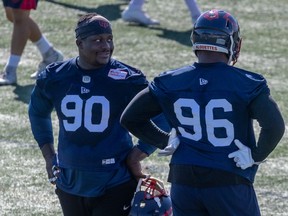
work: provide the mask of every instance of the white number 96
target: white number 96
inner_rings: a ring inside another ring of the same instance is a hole
[[[223,108],[224,112],[228,112],[232,111],[232,105],[225,99],[211,99],[205,108],[205,118],[206,130],[209,142],[213,145],[217,147],[222,147],[230,145],[234,138],[234,127],[232,123],[226,119],[215,119],[213,115],[213,109],[218,108]],[[189,133],[182,127],[178,127],[179,131],[183,137],[193,140],[198,141],[202,138],[202,133],[203,133],[201,124],[200,119],[200,107],[198,103],[194,99],[190,99],[180,98],[174,104],[174,108],[176,116],[179,121],[182,125],[193,126],[194,134]],[[224,128],[226,131],[227,137],[221,138],[216,137],[215,132],[215,128]],[[183,116],[182,108],[187,108],[191,110],[191,117]]]

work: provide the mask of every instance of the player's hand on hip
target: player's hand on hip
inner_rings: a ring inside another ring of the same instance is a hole
[[[236,151],[229,154],[228,157],[233,159],[236,164],[236,166],[244,170],[254,165],[254,164],[258,165],[260,163],[257,163],[253,160],[251,152],[251,149],[243,144],[239,140],[235,139],[234,141],[235,145],[240,149]]]
[[[170,134],[168,142],[168,144],[164,149],[159,151],[158,154],[158,156],[168,156],[173,154],[178,147],[180,143],[180,141],[178,137],[177,138],[177,133],[175,128],[172,128]]]

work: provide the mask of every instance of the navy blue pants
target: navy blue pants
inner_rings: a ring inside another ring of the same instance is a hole
[[[258,203],[254,189],[252,185],[241,184],[237,185],[228,185],[228,186],[200,188],[175,184],[175,183],[171,185],[171,196],[173,211],[173,216],[240,216],[261,216]]]

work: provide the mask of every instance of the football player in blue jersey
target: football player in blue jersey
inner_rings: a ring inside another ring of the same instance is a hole
[[[162,149],[160,155],[172,155],[168,180],[171,184],[171,195],[173,212],[175,216],[233,215],[250,216],[259,216],[260,212],[255,192],[253,188],[253,183],[259,163],[263,162],[281,140],[285,129],[284,121],[276,103],[271,97],[269,88],[263,76],[233,66],[237,61],[241,46],[240,29],[237,21],[230,13],[220,10],[212,10],[203,13],[197,20],[192,31],[191,38],[193,49],[198,59],[194,64],[166,72],[156,78],[132,100],[123,113],[120,122],[137,137]],[[174,130],[169,134],[160,131],[148,119],[163,112],[170,125]],[[257,121],[260,126],[260,132],[257,141],[254,135],[253,120]]]
[[[39,74],[31,96],[29,107],[29,117],[33,134],[41,150],[46,163],[46,168],[50,182],[56,185],[56,190],[64,215],[73,216],[123,216],[128,215],[131,203],[137,184],[138,179],[146,176],[142,174],[140,161],[155,151],[156,147],[140,142],[134,146],[129,132],[120,125],[120,117],[124,109],[132,98],[141,90],[147,87],[148,83],[142,72],[111,57],[114,49],[112,29],[109,21],[102,16],[93,13],[82,16],[78,21],[75,31],[79,56],[62,62],[53,63]],[[54,150],[54,142],[51,117],[51,112],[55,108],[59,122],[58,150]],[[163,124],[163,118],[154,119],[156,124]]]

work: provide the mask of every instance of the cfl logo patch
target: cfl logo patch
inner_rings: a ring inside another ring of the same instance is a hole
[[[91,77],[89,76],[83,76],[82,78],[82,82],[85,83],[90,83],[91,81]]]
[[[115,158],[112,158],[108,159],[102,159],[102,165],[106,165],[115,164]]]

